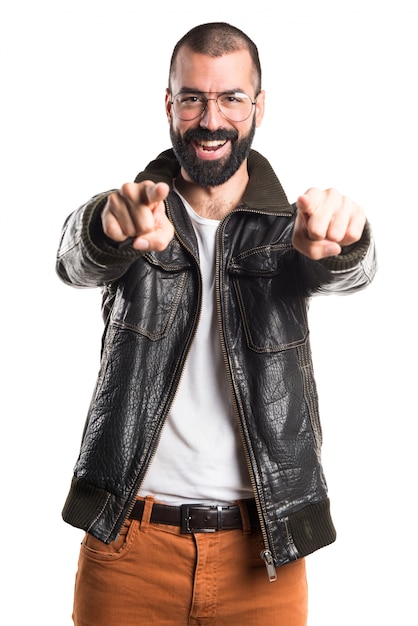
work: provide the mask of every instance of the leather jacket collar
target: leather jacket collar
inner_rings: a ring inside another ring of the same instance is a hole
[[[243,203],[255,210],[263,210],[263,212],[284,212],[293,213],[292,208],[276,175],[268,161],[257,151],[251,150],[248,159],[249,182],[243,198]],[[173,180],[178,174],[180,167],[173,150],[169,149],[162,153],[154,160],[148,164],[144,171],[137,175],[135,183],[150,178],[158,182],[165,182],[172,187]]]

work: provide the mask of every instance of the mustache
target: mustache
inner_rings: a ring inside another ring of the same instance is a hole
[[[183,140],[189,143],[193,141],[220,141],[229,140],[234,141],[238,139],[238,131],[234,130],[228,130],[220,128],[214,131],[211,131],[205,128],[199,128],[190,128],[184,133]]]

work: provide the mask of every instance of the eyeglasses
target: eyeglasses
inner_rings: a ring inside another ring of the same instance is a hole
[[[216,102],[219,111],[228,121],[239,122],[244,121],[250,117],[253,107],[257,102],[251,100],[250,96],[242,92],[225,92],[221,93],[215,98],[208,98],[201,92],[179,92],[170,102],[172,105],[176,116],[183,121],[190,121],[197,118],[203,114],[207,107],[209,101],[212,100]]]

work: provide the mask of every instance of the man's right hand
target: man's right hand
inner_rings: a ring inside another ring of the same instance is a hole
[[[169,192],[169,186],[165,183],[155,183],[151,181],[144,181],[140,183],[125,183],[119,191],[110,194],[102,213],[102,225],[105,235],[116,242],[122,243],[128,239],[132,239],[132,247],[137,250],[148,250],[161,251],[165,249],[174,236],[174,229],[165,212],[164,200]]]

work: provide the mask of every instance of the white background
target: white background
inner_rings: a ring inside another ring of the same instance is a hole
[[[246,31],[259,46],[268,109],[253,146],[271,160],[291,201],[311,186],[333,186],[365,206],[377,240],[380,270],[374,284],[365,292],[346,298],[331,297],[314,300],[311,307],[311,330],[324,433],[323,457],[338,535],[337,543],[309,557],[310,626],[416,625],[416,536],[414,515],[416,495],[416,366],[415,249],[417,220],[417,18],[415,0],[286,1],[228,2],[110,0],[10,0],[2,2],[1,31],[1,270],[1,538],[2,594],[0,620],[5,626],[70,626],[73,584],[82,533],[63,523],[60,516],[75,462],[87,407],[98,367],[101,330],[100,292],[67,288],[56,278],[54,265],[61,227],[67,215],[95,193],[113,188],[129,180],[170,143],[163,101],[173,44],[192,26],[207,21],[228,21]]]

